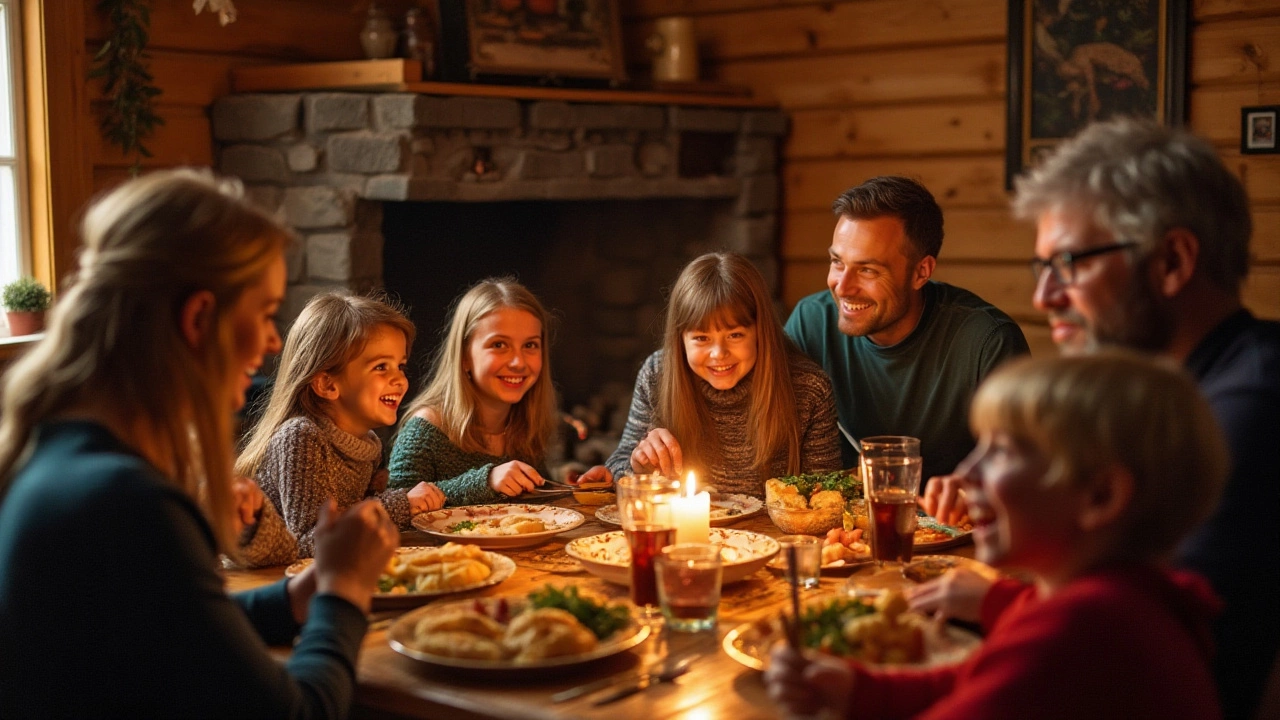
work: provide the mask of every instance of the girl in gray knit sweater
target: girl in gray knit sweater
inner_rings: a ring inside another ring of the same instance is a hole
[[[622,441],[607,463],[614,475],[655,472],[675,477],[694,467],[719,490],[762,496],[764,480],[774,476],[839,469],[840,463],[834,398],[830,381],[820,367],[803,356],[783,332],[761,274],[747,259],[731,253],[712,253],[695,258],[681,273],[670,294],[662,349],[654,353],[641,367]]]
[[[508,501],[545,483],[539,469],[554,428],[554,393],[545,348],[548,313],[531,291],[509,278],[490,278],[477,283],[456,302],[446,337],[438,349],[426,388],[408,407],[392,451],[389,467],[391,487],[407,487],[423,481],[437,482],[452,506]],[[607,485],[612,479],[604,465],[584,472],[578,482]]]
[[[313,298],[302,311],[287,338],[269,403],[237,462],[237,473],[257,480],[268,500],[276,505],[297,542],[299,556],[310,557],[313,551],[313,534],[321,506],[332,496],[341,510],[369,496],[378,496],[392,519],[403,529],[410,527],[411,515],[441,508],[446,500],[438,487],[421,482],[410,489],[384,490],[376,472],[382,457],[381,442],[372,429],[395,424],[399,405],[409,387],[404,369],[415,332],[412,324],[399,310],[380,300],[341,293],[324,293]]]

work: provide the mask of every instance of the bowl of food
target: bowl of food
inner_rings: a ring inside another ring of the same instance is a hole
[[[773,523],[781,530],[789,534],[824,536],[829,530],[843,526],[843,508],[841,504],[807,508],[788,507],[783,505],[766,504],[766,508]]]
[[[833,528],[843,527],[846,502],[853,496],[861,496],[861,486],[854,477],[842,472],[773,478],[766,481],[766,507],[771,519],[777,527],[789,534],[824,535]]]

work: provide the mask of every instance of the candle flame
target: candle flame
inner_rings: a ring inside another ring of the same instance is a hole
[[[686,488],[686,497],[693,497],[696,493],[696,478],[694,473],[692,470],[687,473]]]

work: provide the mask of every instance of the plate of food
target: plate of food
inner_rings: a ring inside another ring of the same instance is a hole
[[[862,483],[858,476],[845,470],[826,473],[813,473],[773,478],[766,481],[765,488],[766,494],[765,503],[771,519],[778,528],[790,534],[822,535],[831,529],[844,526],[846,510],[863,498]]]
[[[760,533],[728,528],[711,528],[709,540],[712,544],[720,546],[722,561],[722,583],[727,584],[744,579],[757,571],[778,553],[780,547],[776,540]],[[587,571],[609,582],[622,585],[630,585],[630,549],[623,530],[570,540],[564,549],[567,554],[580,562]]]
[[[710,524],[714,527],[725,526],[760,513],[764,508],[763,502],[758,498],[742,494],[717,494],[710,502]],[[595,512],[595,517],[603,523],[621,526],[621,521],[617,505],[610,504],[599,507]]]
[[[999,578],[999,571],[989,565],[973,559],[958,556],[944,555],[919,555],[902,567],[902,574],[906,579],[916,583],[924,583],[940,577],[952,569],[967,569],[993,581]]]
[[[874,592],[815,598],[806,603],[801,612],[801,639],[805,646],[835,656],[857,660],[868,667],[918,669],[954,664],[962,661],[980,645],[981,639],[975,634],[907,611],[907,601],[900,592]],[[762,670],[767,666],[769,654],[776,643],[786,641],[782,618],[776,616],[737,626],[724,637],[722,647],[731,658],[748,668]]]
[[[577,527],[585,521],[585,517],[575,510],[554,506],[523,504],[497,504],[453,507],[416,515],[411,519],[414,527],[428,534],[455,542],[472,544],[484,548],[515,548],[532,547],[548,540],[555,535]]]
[[[824,536],[821,552],[821,570],[828,573],[837,574],[865,566],[871,559],[870,548],[861,528],[848,531],[838,528],[833,528]],[[785,573],[786,564],[781,553],[768,563],[768,569]]]
[[[916,551],[929,552],[956,546],[972,541],[972,523],[967,516],[963,517],[960,523],[954,526],[942,524],[935,519],[921,511],[917,517],[917,527],[914,535],[913,546]]]
[[[579,594],[578,587],[555,588],[549,585],[526,596],[482,598],[433,604],[403,615],[387,629],[388,642],[395,651],[430,665],[481,671],[527,670],[560,667],[581,664],[623,652],[643,642],[651,630],[635,619],[628,604],[612,604]]]
[[[514,561],[503,555],[482,550],[476,546],[448,543],[440,547],[398,547],[378,580],[378,588],[373,597],[375,610],[421,603],[438,596],[482,588],[498,584],[511,576],[516,568]],[[285,569],[285,577],[292,577],[300,573],[315,561],[311,557],[297,561]]]

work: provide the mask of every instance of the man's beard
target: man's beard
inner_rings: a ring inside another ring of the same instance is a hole
[[[1096,324],[1090,331],[1090,352],[1101,346],[1112,345],[1147,352],[1158,352],[1167,349],[1171,341],[1175,322],[1173,311],[1167,301],[1152,288],[1152,282],[1145,272],[1145,268],[1138,267],[1135,272],[1126,297],[1109,312],[1098,317]]]

